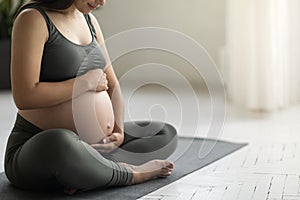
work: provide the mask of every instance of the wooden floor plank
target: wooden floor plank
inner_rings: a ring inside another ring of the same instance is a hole
[[[269,178],[265,179],[262,179],[257,182],[255,188],[256,186],[255,190],[252,200],[265,200],[267,199],[270,186],[271,179],[267,179]]]
[[[283,192],[286,179],[286,176],[284,175],[273,175],[273,177],[271,181],[271,185],[268,196],[269,199],[282,199],[283,197]]]
[[[284,187],[284,191],[283,192],[284,196],[289,195],[295,196],[298,195],[299,185],[299,181],[298,183],[299,177],[300,176],[294,175],[287,175]]]

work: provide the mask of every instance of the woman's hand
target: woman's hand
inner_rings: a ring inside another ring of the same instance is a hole
[[[95,70],[90,70],[81,77],[87,84],[88,90],[91,91],[99,92],[101,91],[108,90],[108,82],[106,78],[106,73],[104,73],[102,69],[93,69]]]
[[[108,136],[104,138],[100,141],[101,142],[96,144],[92,144],[90,145],[98,151],[101,152],[108,153],[114,150],[119,146],[122,144],[124,138],[123,134],[115,132]]]

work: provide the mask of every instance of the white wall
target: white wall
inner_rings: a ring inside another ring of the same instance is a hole
[[[219,53],[220,49],[225,45],[225,9],[226,1],[222,0],[191,0],[187,1],[171,0],[107,0],[107,4],[102,8],[94,12],[100,24],[105,38],[108,38],[113,35],[129,29],[144,27],[160,27],[173,29],[188,35],[205,47],[218,66],[220,64]],[[113,64],[118,77],[122,76],[128,70],[137,65],[153,62],[165,64],[177,69],[191,81],[195,81],[199,82],[199,77],[196,76],[192,68],[188,63],[172,54],[155,50],[144,50],[130,53],[116,60]]]

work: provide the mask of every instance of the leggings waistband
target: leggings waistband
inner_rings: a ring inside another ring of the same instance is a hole
[[[12,131],[14,132],[19,131],[23,131],[29,133],[35,134],[39,132],[43,131],[43,129],[41,129],[30,122],[24,118],[18,113],[17,112],[16,120]]]

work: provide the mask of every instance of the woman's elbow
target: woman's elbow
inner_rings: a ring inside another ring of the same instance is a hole
[[[23,101],[14,99],[16,100],[14,100],[16,107],[20,110],[27,110],[31,108],[32,107]]]
[[[16,106],[19,110],[24,110],[33,109],[35,108],[34,103],[33,103],[31,98],[27,95],[21,95],[23,96],[17,95],[13,95],[14,101],[14,102]]]
[[[36,100],[36,95],[34,90],[34,87],[30,88],[24,87],[18,87],[14,86],[16,87],[12,87],[12,93],[15,105],[20,110],[34,109],[38,106]]]

